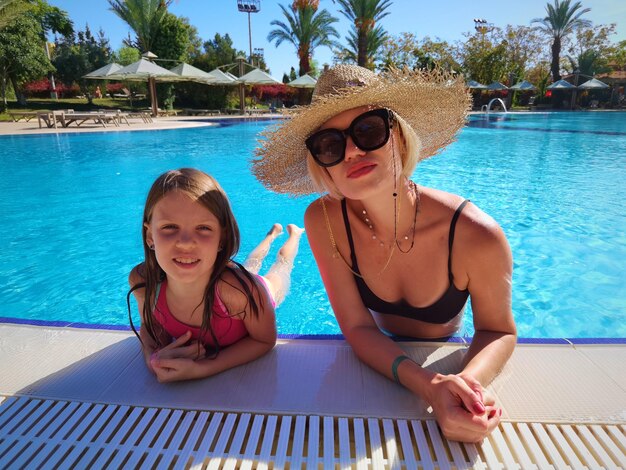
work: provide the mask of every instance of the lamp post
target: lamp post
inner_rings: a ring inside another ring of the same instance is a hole
[[[473,20],[475,24],[475,28],[476,32],[481,33],[482,37],[483,46],[484,48],[484,44],[485,36],[486,32],[493,27],[493,23],[488,23],[486,19],[480,18],[474,18]]]
[[[248,13],[249,38],[249,43],[250,59],[252,62],[252,51],[251,30],[251,26],[250,13],[257,13],[261,10],[260,0],[237,0],[238,11]]]

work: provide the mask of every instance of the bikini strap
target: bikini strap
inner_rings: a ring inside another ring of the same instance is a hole
[[[455,227],[458,219],[463,209],[470,200],[466,199],[459,205],[454,214],[451,221],[449,233],[449,241],[448,272],[449,281],[452,286],[453,281],[452,266],[452,249],[455,231]]]
[[[159,297],[162,284],[162,282],[158,282],[157,284],[155,293],[153,311],[156,311],[156,309]]]
[[[358,267],[356,257],[351,229],[348,216],[347,209],[347,203],[345,198],[341,200],[341,205],[344,222],[346,229],[350,250],[350,255],[353,268],[358,271]]]

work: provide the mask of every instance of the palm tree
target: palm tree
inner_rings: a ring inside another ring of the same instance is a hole
[[[116,13],[136,33],[137,37],[135,46],[145,52],[151,50],[161,23],[167,12],[167,8],[172,2],[172,0],[108,0],[112,11]]]
[[[353,30],[349,39],[350,44],[356,40],[355,54],[357,58],[357,64],[364,67],[369,66],[373,66],[372,53],[376,50],[376,46],[369,43],[377,43],[382,44],[386,37],[386,33],[382,28],[376,27],[376,23],[389,14],[386,10],[392,5],[391,0],[337,0],[340,6],[340,12],[353,23]]]
[[[572,5],[570,0],[554,0],[554,5],[550,4],[546,4],[547,17],[533,19],[531,23],[540,23],[539,28],[553,37],[552,47],[552,52],[551,73],[554,82],[558,81],[561,77],[559,72],[560,56],[563,38],[569,34],[576,28],[591,26],[591,21],[579,18],[584,14],[590,11],[590,8],[582,8],[581,2],[577,2]]]
[[[383,45],[388,38],[387,32],[383,30],[381,26],[376,26],[376,27],[367,32],[366,61],[364,67],[372,69],[374,68],[374,60],[379,57],[382,50]],[[343,49],[340,56],[344,61],[352,63],[358,63],[358,39],[355,31],[350,31],[347,38],[348,48]]]
[[[268,34],[267,40],[271,42],[275,41],[276,48],[284,41],[293,44],[296,48],[299,60],[299,76],[303,75],[311,71],[310,63],[314,49],[320,46],[334,47],[337,43],[331,38],[339,38],[339,34],[332,24],[339,21],[324,9],[318,12],[315,6],[310,4],[315,2],[300,1],[298,6],[289,8],[279,4],[286,21],[273,20],[270,24],[277,27]]]

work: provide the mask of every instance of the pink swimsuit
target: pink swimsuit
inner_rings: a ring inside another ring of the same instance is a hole
[[[156,306],[154,310],[154,318],[165,330],[169,335],[175,338],[183,335],[190,330],[192,334],[192,339],[200,339],[205,345],[215,346],[213,337],[209,331],[205,331],[201,337],[201,328],[196,326],[192,326],[182,322],[173,316],[167,304],[166,293],[167,281],[165,280],[157,286],[157,299]],[[230,315],[225,305],[220,297],[216,285],[215,292],[215,298],[211,320],[211,326],[220,347],[224,347],[233,344],[249,334],[244,324],[243,320]],[[263,286],[268,290],[264,280],[258,276]]]

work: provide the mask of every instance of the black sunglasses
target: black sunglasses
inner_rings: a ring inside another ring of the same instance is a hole
[[[314,159],[320,166],[329,167],[339,164],[344,159],[347,141],[345,137],[350,136],[357,147],[365,151],[374,151],[387,143],[390,137],[391,121],[393,117],[392,111],[382,108],[366,112],[356,117],[347,129],[343,130],[329,128],[321,130],[311,135],[305,142],[307,147]]]

